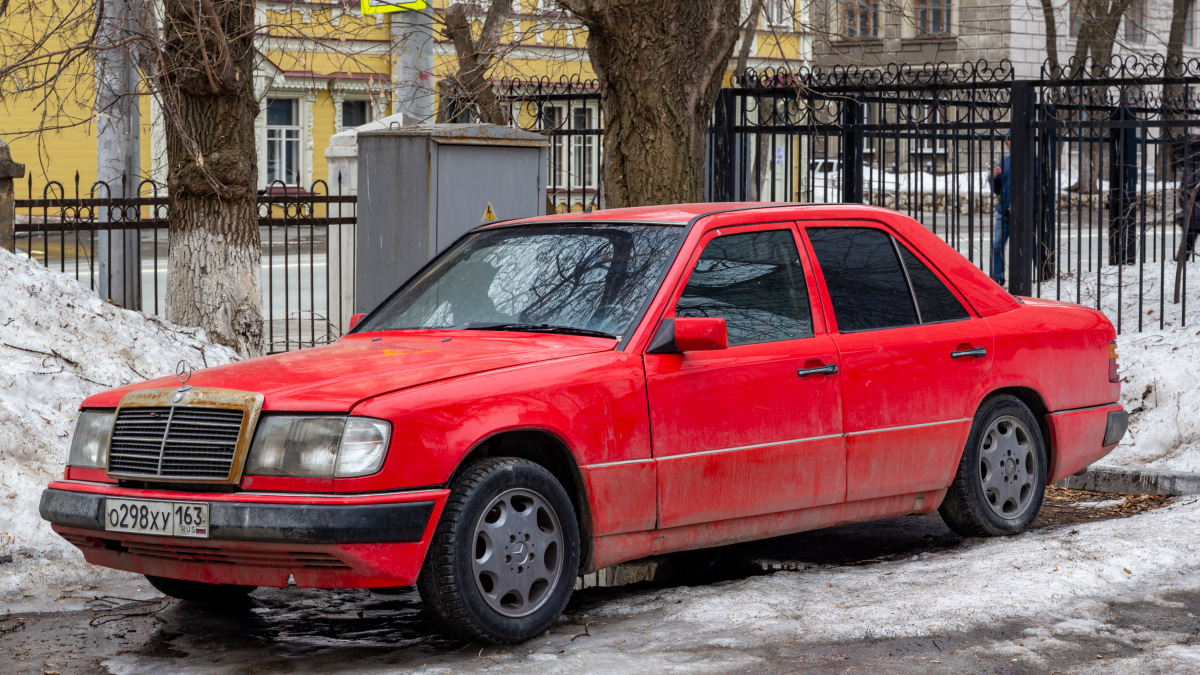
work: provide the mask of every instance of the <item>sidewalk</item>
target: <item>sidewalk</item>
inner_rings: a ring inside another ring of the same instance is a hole
[[[1200,494],[1200,473],[1163,470],[1141,469],[1099,465],[1095,465],[1082,472],[1059,481],[1056,485],[1067,488],[1109,493],[1165,495],[1174,496]]]

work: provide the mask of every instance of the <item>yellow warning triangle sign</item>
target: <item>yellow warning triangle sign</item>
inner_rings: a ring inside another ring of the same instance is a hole
[[[490,202],[488,202],[482,219],[483,222],[493,221],[497,220],[496,215]]]

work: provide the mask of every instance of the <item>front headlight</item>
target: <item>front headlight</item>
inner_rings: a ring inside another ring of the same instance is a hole
[[[93,469],[105,469],[107,464],[107,449],[115,415],[112,411],[81,411],[77,417],[72,435],[71,446],[67,463],[70,467]]]
[[[245,475],[320,478],[365,476],[378,471],[386,454],[390,432],[390,422],[362,417],[265,415],[259,420],[246,464]]]

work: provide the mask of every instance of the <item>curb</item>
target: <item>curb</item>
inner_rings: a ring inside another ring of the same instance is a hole
[[[1061,487],[1107,493],[1163,495],[1175,496],[1200,494],[1200,474],[1196,473],[1162,470],[1137,469],[1109,466],[1093,466],[1078,474],[1070,476],[1054,484]]]

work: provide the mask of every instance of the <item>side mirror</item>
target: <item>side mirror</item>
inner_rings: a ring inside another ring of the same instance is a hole
[[[350,317],[348,330],[353,330],[365,315],[365,313],[358,313],[360,314],[355,314]]]
[[[663,321],[649,348],[647,353],[679,353],[693,351],[705,351],[726,349],[728,345],[726,322],[723,318],[689,317],[674,317]]]

